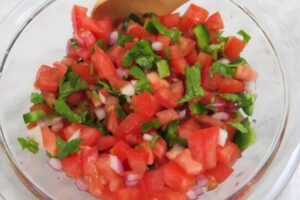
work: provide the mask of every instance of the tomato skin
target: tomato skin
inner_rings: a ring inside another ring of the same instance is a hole
[[[175,108],[177,105],[177,104],[176,100],[175,100],[173,95],[170,90],[166,87],[162,87],[153,93],[158,102],[163,106],[169,109]]]
[[[59,72],[57,69],[44,65],[42,65],[39,69],[36,77],[35,86],[43,92],[49,93],[52,92],[56,92],[58,89],[60,77]]]
[[[227,77],[220,81],[218,91],[222,93],[242,93],[244,90],[244,83],[240,81]]]
[[[175,190],[183,191],[187,191],[193,186],[193,182],[195,181],[193,176],[191,176],[185,173],[175,162],[171,161],[163,167],[163,179],[165,184],[171,188]]]
[[[173,13],[169,14],[165,16],[163,16],[162,24],[166,26],[168,28],[170,28],[177,27],[180,21],[180,14],[178,13]]]
[[[133,172],[135,172],[139,174],[143,174],[146,170],[147,169],[147,165],[149,157],[148,152],[143,149],[130,149],[127,156],[128,161],[129,165]]]
[[[227,179],[233,171],[234,170],[230,167],[229,166],[218,163],[218,165],[214,168],[210,170],[208,170],[205,172],[206,176],[211,177],[211,176],[215,178],[214,179],[218,182],[216,183],[221,183]]]
[[[121,122],[116,132],[115,131],[115,135],[118,140],[123,139],[128,135],[135,135],[140,133],[141,129],[141,125],[142,123],[147,121],[149,119],[135,113],[131,113]]]
[[[189,119],[183,123],[178,127],[178,133],[181,138],[188,139],[189,136],[194,132],[200,129],[201,127],[201,126],[194,118],[190,118],[192,119]]]
[[[227,141],[224,147],[218,146],[217,149],[217,156],[218,162],[225,165],[232,166],[237,159],[241,157],[241,152],[238,146],[235,144],[229,141]]]
[[[145,92],[143,93],[132,97],[131,102],[134,107],[134,111],[138,114],[142,115],[148,118],[150,118],[155,114],[159,107],[159,105],[157,101],[154,96],[152,96],[149,92]]]
[[[122,160],[122,162],[127,159],[127,155],[129,151],[130,148],[128,144],[125,142],[121,140],[122,141],[119,141],[112,147],[110,151],[111,153],[112,154],[118,157],[121,162]]]
[[[253,70],[250,66],[246,65],[239,65],[236,70],[234,74],[234,78],[241,81],[254,81],[256,79],[257,75],[254,69]]]
[[[217,163],[216,148],[217,148],[218,138],[220,128],[216,126],[204,129],[200,129],[197,131],[191,134],[188,139],[188,145],[194,159],[204,165],[205,169],[211,169],[215,167]]]
[[[56,137],[56,135],[46,126],[41,128],[42,135],[44,148],[45,148],[47,152],[53,156],[55,156],[57,152]]]
[[[210,30],[214,30],[218,31],[224,28],[224,24],[221,16],[219,12],[215,12],[217,13],[212,14],[207,20],[205,23],[206,28]]]
[[[226,44],[225,43],[224,52],[225,56],[231,61],[233,61],[238,58],[243,49],[245,48],[246,44],[246,43],[238,38],[233,36],[234,37],[230,37]]]
[[[97,145],[99,150],[105,150],[109,149],[116,143],[116,139],[112,136],[110,135],[106,135],[108,136],[103,136],[98,139],[98,143]]]
[[[166,140],[160,139],[158,139],[156,143],[155,144],[155,145],[152,150],[153,150],[153,153],[156,159],[158,159],[160,161],[164,158],[167,150],[167,145],[165,141]]]
[[[95,72],[91,73],[90,66],[88,63],[77,63],[79,64],[75,64],[71,66],[72,71],[80,75],[78,76],[89,84],[92,85],[96,83],[96,77],[94,73]]]
[[[76,179],[81,177],[82,173],[82,158],[77,154],[75,153],[68,156],[68,157],[62,160],[62,168],[67,175],[72,178]]]
[[[201,7],[194,5],[196,4],[191,4],[190,6],[182,18],[180,26],[181,29],[186,30],[192,28],[194,25],[204,23],[207,18],[209,13],[208,12],[207,10]]]
[[[199,162],[195,161],[192,157],[191,152],[189,149],[184,149],[174,160],[187,174],[192,175],[198,175],[203,169],[203,165]]]
[[[158,118],[162,125],[168,124],[170,122],[178,119],[179,117],[178,113],[173,109],[167,109],[169,110],[164,110],[156,113],[156,117]]]

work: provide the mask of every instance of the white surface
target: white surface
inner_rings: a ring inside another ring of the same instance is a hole
[[[297,20],[300,15],[299,12],[300,6],[297,0],[291,0],[284,4],[279,0],[264,0],[268,5],[275,15],[280,15],[281,20],[284,22],[285,26],[289,28],[294,39],[300,45],[300,28],[299,24]],[[8,191],[8,188],[20,188],[15,185],[20,183],[16,179],[12,171],[3,170],[9,167],[4,159],[3,152],[0,152],[0,187],[0,199],[2,199],[1,195],[9,200],[20,199],[23,194],[29,194],[30,192],[26,190]],[[278,197],[279,200],[284,200],[286,199],[291,200],[295,200],[299,199],[300,195],[300,190],[297,188],[300,183],[300,165],[290,182],[282,193]],[[0,0],[0,23],[5,17],[21,0]],[[2,173],[5,171],[7,173]]]

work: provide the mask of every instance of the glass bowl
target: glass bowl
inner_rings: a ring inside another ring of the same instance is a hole
[[[3,45],[0,52],[3,56],[1,65],[2,73],[0,84],[0,120],[2,145],[8,157],[8,161],[18,177],[29,190],[36,196],[43,199],[94,199],[90,194],[78,190],[71,179],[64,174],[54,171],[47,163],[47,156],[41,151],[37,156],[22,150],[17,142],[16,137],[26,136],[26,128],[22,119],[22,114],[26,112],[30,105],[30,94],[33,89],[33,83],[38,67],[42,64],[50,64],[54,61],[62,59],[65,54],[65,45],[67,40],[72,37],[72,33],[70,12],[74,3],[92,8],[95,0],[78,0],[74,1],[54,0],[37,0],[35,1],[23,1],[1,25],[1,41]],[[255,92],[257,96],[255,111],[253,117],[257,122],[253,126],[257,134],[257,142],[245,151],[241,159],[233,166],[234,174],[216,189],[203,195],[200,199],[235,199],[248,196],[253,199],[258,199],[265,186],[271,183],[273,177],[265,176],[266,172],[272,170],[272,161],[275,157],[285,131],[289,105],[288,90],[284,68],[287,64],[281,54],[283,46],[277,47],[278,41],[275,40],[274,27],[266,26],[264,17],[258,12],[251,12],[243,3],[232,0],[194,0],[187,3],[178,9],[181,13],[192,3],[198,4],[206,8],[212,13],[219,10],[225,22],[225,35],[234,34],[241,29],[246,30],[253,38],[242,55],[257,71],[259,76],[255,86]],[[287,41],[283,41],[279,44],[287,45]],[[258,183],[263,186],[257,188]],[[31,199],[27,196],[22,199]]]

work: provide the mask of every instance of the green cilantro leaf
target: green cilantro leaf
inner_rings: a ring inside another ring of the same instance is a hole
[[[107,85],[107,83],[100,80],[98,80],[97,83],[111,95],[116,97],[122,102],[120,103],[125,102],[130,102],[130,97],[127,96],[122,94],[121,93],[117,91],[112,89],[108,83]]]
[[[64,98],[75,92],[86,89],[88,86],[88,85],[84,80],[80,79],[79,75],[78,74],[73,72],[69,72],[68,74],[67,72],[66,78],[65,78],[60,81],[59,92],[59,96],[60,98]]]
[[[121,33],[118,33],[118,35],[117,44],[124,47],[125,44],[132,41],[134,38],[134,37],[130,35],[126,35]]]
[[[178,144],[182,146],[187,147],[187,140],[184,139],[178,136],[177,129],[179,125],[179,121],[177,120],[175,121],[173,121],[168,124],[164,134],[164,139],[165,139],[167,143],[170,148],[174,146],[176,144]]]
[[[198,102],[199,103],[189,104],[189,109],[192,115],[198,115],[205,114],[207,113],[206,106]]]
[[[214,62],[212,66],[210,72],[210,76],[211,76],[216,73],[218,73],[226,77],[231,77],[233,75],[234,71],[234,69],[229,67],[227,67],[229,66],[220,62]]]
[[[119,105],[116,109],[116,113],[118,117],[118,118],[122,120],[126,118],[127,114],[124,109],[120,106]]]
[[[72,122],[79,123],[84,123],[86,120],[86,112],[81,113],[83,114],[78,114],[72,111],[70,108],[62,98],[59,98],[54,104],[54,108],[57,113],[61,116],[67,119]]]
[[[218,59],[219,53],[223,54],[224,48],[225,43],[223,42],[222,42],[218,44],[211,44],[208,48],[208,52],[212,54],[213,55],[213,59],[216,60]]]
[[[204,95],[204,91],[202,87],[200,86],[201,82],[201,76],[200,67],[196,66],[190,67],[186,66],[185,69],[185,74],[186,78],[185,83],[186,87],[185,96],[181,99],[180,99],[178,103],[184,103],[189,101],[196,97],[202,96]]]
[[[137,93],[142,93],[143,91],[147,91],[152,92],[152,88],[149,82],[145,73],[137,66],[133,66],[130,70],[130,74],[134,77],[138,79],[138,80],[135,86]]]
[[[44,98],[42,94],[40,93],[33,92],[32,94],[31,92],[31,103],[36,104],[40,104],[44,102]]]
[[[31,138],[24,139],[26,138],[17,138],[17,140],[21,146],[23,148],[21,149],[26,149],[32,153],[35,154],[39,151],[38,143],[33,139]]]
[[[56,141],[57,149],[58,149],[56,157],[59,159],[63,159],[67,157],[69,155],[75,152],[78,152],[79,150],[79,146],[81,142],[81,139],[74,139],[70,141],[66,142],[59,137],[57,137]]]

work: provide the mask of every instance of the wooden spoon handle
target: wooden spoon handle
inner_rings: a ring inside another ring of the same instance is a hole
[[[100,19],[105,16],[110,16],[113,20],[127,17],[131,13],[141,16],[142,14],[152,12],[158,15],[165,15],[175,10],[189,0],[98,0],[93,10],[92,15],[93,19]]]

